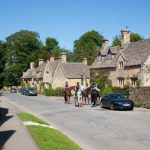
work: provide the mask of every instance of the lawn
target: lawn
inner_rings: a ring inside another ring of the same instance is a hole
[[[79,146],[66,136],[60,132],[58,130],[40,126],[28,125],[27,127],[31,134],[35,140],[40,149],[41,150],[82,150]],[[18,114],[22,121],[31,121],[40,123],[49,124],[30,114],[22,113],[20,113]]]

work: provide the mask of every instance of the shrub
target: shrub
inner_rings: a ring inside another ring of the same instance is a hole
[[[63,96],[64,94],[64,88],[60,87],[57,87],[55,90],[55,96]]]
[[[64,89],[61,87],[57,87],[59,88],[53,89],[50,85],[49,89],[45,89],[44,92],[46,96],[63,96],[64,92]]]
[[[106,87],[102,92],[102,94],[101,92],[102,96],[104,96],[110,93],[112,93],[112,87]]]

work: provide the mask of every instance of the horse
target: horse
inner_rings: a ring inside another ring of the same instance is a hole
[[[84,101],[85,106],[87,104],[90,104],[90,101],[89,94],[91,90],[91,87],[92,86],[88,87],[85,89],[84,90],[82,93],[82,97]],[[87,102],[88,102],[89,103],[87,103]]]
[[[72,90],[76,91],[75,90],[75,86],[71,86],[67,88],[64,90],[64,95],[65,103],[70,103],[70,98],[72,94],[71,93]]]

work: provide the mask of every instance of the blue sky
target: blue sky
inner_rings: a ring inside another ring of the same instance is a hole
[[[85,33],[92,30],[96,30],[105,37],[110,40],[110,45],[115,35],[120,35],[120,30],[128,26],[129,30],[133,32],[141,34],[145,38],[150,38],[150,0],[0,0],[0,40],[5,40],[6,37],[20,30],[29,30],[38,32],[40,35],[40,39],[44,42],[47,37],[54,37],[59,41],[59,45],[64,48],[72,50],[73,48],[73,42]]]

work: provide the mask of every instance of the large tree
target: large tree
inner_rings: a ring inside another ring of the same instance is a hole
[[[58,45],[59,43],[55,38],[47,37],[45,42],[46,48],[46,50],[50,52],[51,54],[57,47],[58,49]]]
[[[0,42],[0,89],[3,87],[4,75],[5,59],[5,51],[6,51],[5,47],[5,43],[1,41]]]
[[[24,71],[26,71],[29,66],[30,62],[35,60],[37,57],[38,52],[40,49],[42,45],[39,39],[39,34],[36,32],[34,32],[26,30],[22,30],[20,31],[15,33],[11,35],[6,38],[7,53],[6,57],[5,74],[5,84],[6,86],[19,85],[21,80],[20,80],[22,75]]]
[[[130,37],[130,41],[133,42],[145,39],[143,37],[137,33],[131,33]],[[112,47],[117,46],[119,46],[120,45],[121,47],[121,35],[117,36],[115,36],[112,43]]]
[[[81,36],[78,40],[74,41],[74,49],[75,61],[82,61],[82,60],[85,56],[88,60],[88,64],[91,65],[95,59],[95,58],[97,55],[100,47],[101,49],[102,45],[103,36],[101,35],[97,32],[93,30],[94,31],[90,31]]]

